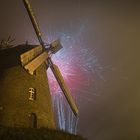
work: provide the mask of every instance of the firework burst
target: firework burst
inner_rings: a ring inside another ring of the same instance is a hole
[[[94,79],[95,81],[94,77],[97,77],[103,81],[105,81],[105,80],[101,73],[105,69],[100,64],[97,57],[96,56],[96,49],[94,46],[93,48],[87,47],[84,41],[83,35],[87,28],[86,24],[87,24],[87,22],[85,23],[80,25],[78,31],[73,34],[73,33],[66,30],[63,32],[56,32],[50,31],[50,39],[49,37],[50,42],[58,37],[60,38],[62,45],[64,48],[57,53],[53,56],[52,57],[53,62],[58,65],[66,83],[70,89],[73,97],[76,101],[78,105],[81,100],[83,103],[83,99],[80,97],[84,97],[84,100],[90,101],[92,100],[88,98],[87,94],[94,94],[92,93],[91,92],[91,87],[93,87]],[[58,118],[57,119],[59,123],[59,128],[67,131],[71,133],[76,133],[77,119],[75,119],[73,114],[62,95],[63,95],[59,86],[56,80],[50,70],[48,70],[49,79],[51,90],[51,91],[55,105],[54,105],[57,110],[57,114]],[[80,95],[83,94],[86,93],[86,96]]]

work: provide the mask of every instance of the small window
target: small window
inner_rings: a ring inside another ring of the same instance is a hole
[[[29,100],[34,101],[32,100],[36,100],[36,89],[34,88],[29,88]]]

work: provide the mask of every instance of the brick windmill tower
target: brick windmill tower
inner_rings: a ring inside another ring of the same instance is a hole
[[[76,106],[68,88],[65,83],[61,74],[57,66],[53,63],[51,59],[51,55],[54,54],[61,49],[61,45],[58,39],[50,44],[44,43],[42,39],[40,30],[28,0],[23,0],[25,8],[26,8],[30,18],[36,34],[39,41],[40,45],[28,45],[28,44],[16,46],[17,47],[8,48],[8,43],[6,43],[7,48],[1,48],[0,51],[0,125],[4,126],[13,127],[27,127],[36,128],[45,127],[55,129],[55,122],[54,115],[51,98],[46,71],[50,67],[54,75],[70,106],[74,114],[77,116],[78,112],[77,106]],[[0,45],[3,46],[3,43]]]

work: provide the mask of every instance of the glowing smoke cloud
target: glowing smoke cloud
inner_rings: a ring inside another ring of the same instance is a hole
[[[104,68],[99,64],[98,60],[95,55],[96,51],[95,52],[95,48],[91,49],[87,49],[86,45],[84,41],[83,35],[87,27],[85,24],[81,24],[77,32],[73,34],[68,31],[60,32],[54,32],[51,30],[49,35],[50,37],[50,41],[55,40],[58,36],[61,40],[61,42],[63,46],[63,48],[52,57],[53,61],[58,65],[63,76],[71,91],[71,93],[75,99],[77,103],[79,102],[81,98],[79,98],[81,94],[85,93],[87,94],[88,93],[88,89],[90,89],[94,80],[93,78],[95,74],[96,75],[103,81],[105,81],[104,77],[100,74]],[[76,133],[77,121],[65,100],[65,99],[62,95],[61,91],[53,75],[50,71],[48,71],[49,75],[49,80],[55,108],[57,110],[56,113],[58,124],[59,122],[58,127],[63,130],[65,130],[71,133]],[[85,103],[86,101],[91,99],[86,99],[86,95],[84,99]],[[89,90],[89,94],[91,94],[90,92]]]

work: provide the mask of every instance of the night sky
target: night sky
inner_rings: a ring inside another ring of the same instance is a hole
[[[111,1],[99,0],[97,1],[91,0],[29,0],[31,2],[42,31],[44,40],[49,42],[55,39],[60,38],[64,48],[52,58],[61,68],[60,68],[73,94],[76,98],[79,109],[78,133],[89,140],[140,140],[140,61],[140,2],[132,0],[132,1],[127,0],[123,1]],[[10,35],[14,38],[16,38],[15,45],[21,44],[28,40],[29,43],[33,44],[37,44],[38,42],[26,11],[21,0],[0,0],[0,39],[6,38]]]

